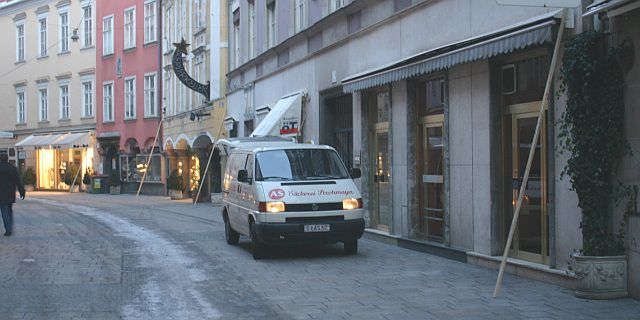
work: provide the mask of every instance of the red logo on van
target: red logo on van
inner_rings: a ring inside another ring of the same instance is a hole
[[[282,189],[277,188],[275,189],[270,190],[268,194],[269,198],[276,200],[281,199],[285,196],[285,191]]]

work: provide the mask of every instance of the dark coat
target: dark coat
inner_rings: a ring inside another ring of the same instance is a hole
[[[15,203],[16,198],[15,194],[17,188],[22,198],[25,194],[25,190],[18,172],[17,168],[11,164],[7,162],[0,162],[0,204],[10,204]]]

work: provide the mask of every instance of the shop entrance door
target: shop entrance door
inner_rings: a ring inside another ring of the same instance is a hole
[[[374,194],[373,214],[375,218],[378,229],[389,232],[391,213],[391,194],[390,181],[389,134],[388,122],[385,123],[377,124],[374,136],[373,178],[373,186],[372,190]]]
[[[421,124],[422,131],[421,157],[420,197],[419,200],[420,205],[418,213],[418,232],[429,240],[439,242],[443,242],[444,236],[444,216],[445,211],[444,198],[444,163],[443,116],[425,117]]]
[[[528,181],[526,186],[519,218],[510,252],[510,256],[538,263],[548,264],[549,257],[548,220],[547,210],[546,147],[545,122],[543,118],[539,141],[535,146],[535,151]],[[535,110],[539,108],[541,102],[535,102],[507,107],[508,114],[504,115],[504,169],[505,215],[504,227],[506,239],[516,205],[524,175],[531,146],[532,139],[536,128],[538,112]]]

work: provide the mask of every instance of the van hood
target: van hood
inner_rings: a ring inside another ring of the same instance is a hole
[[[339,180],[300,181],[280,181],[276,182],[270,181],[261,182],[265,201],[280,201],[291,204],[314,203],[325,203],[340,202],[347,198],[361,198],[360,193],[351,179],[343,179]]]

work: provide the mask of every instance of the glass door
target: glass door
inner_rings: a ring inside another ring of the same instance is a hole
[[[388,127],[377,129],[375,135],[375,171],[373,177],[376,203],[375,208],[375,215],[377,223],[377,228],[385,231],[389,231],[391,212],[391,198],[389,157],[389,136]]]
[[[420,209],[418,213],[418,231],[432,241],[443,242],[444,236],[443,232],[444,226],[444,178],[443,165],[444,161],[443,134],[443,122],[437,122],[433,123],[427,123],[422,125],[422,173],[420,187]]]
[[[535,146],[534,157],[528,181],[524,191],[523,200],[514,238],[510,252],[510,256],[539,263],[548,263],[548,219],[546,207],[546,154],[545,127],[543,118],[540,138]],[[505,135],[509,135],[505,142],[505,195],[509,195],[504,199],[509,199],[509,203],[505,203],[506,211],[504,228],[506,240],[521,186],[523,181],[532,141],[537,123],[538,112],[521,112],[505,116]]]

